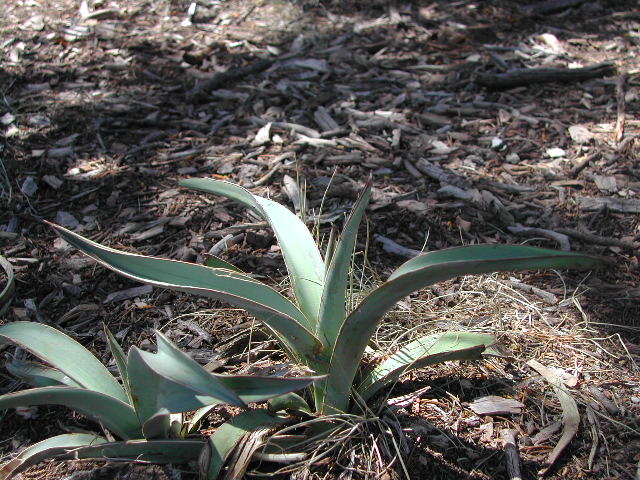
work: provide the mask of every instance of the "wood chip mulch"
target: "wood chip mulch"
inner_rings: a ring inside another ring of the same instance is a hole
[[[389,393],[384,426],[397,442],[397,450],[376,447],[377,458],[336,458],[308,470],[309,477],[468,478],[637,479],[640,471],[640,268],[640,12],[634,0],[366,2],[174,0],[18,0],[4,4],[0,22],[0,251],[16,270],[16,293],[7,319],[48,322],[78,339],[110,363],[101,329],[104,321],[124,344],[152,347],[152,329],[160,328],[202,363],[216,361],[227,372],[280,362],[268,337],[247,331],[254,323],[241,312],[198,299],[146,287],[115,276],[74,251],[39,222],[43,217],[115,248],[200,263],[209,251],[277,286],[286,272],[272,232],[231,202],[178,189],[178,179],[205,175],[230,180],[306,213],[326,237],[331,223],[340,223],[369,176],[374,177],[373,197],[359,249],[367,251],[367,265],[361,262],[364,283],[382,280],[400,263],[419,252],[472,243],[524,243],[603,255],[612,267],[595,272],[534,272],[446,282],[402,301],[374,340],[389,350],[425,331],[467,328],[495,333],[514,357],[470,364],[448,364],[409,375]],[[53,434],[96,427],[62,408],[39,408],[22,417],[5,411],[0,429],[0,443],[4,456]],[[110,471],[107,466],[90,477],[192,478],[194,469]],[[70,469],[55,463],[33,467],[24,478],[68,478]],[[2,369],[2,393],[21,387]],[[6,359],[13,350],[0,346]]]

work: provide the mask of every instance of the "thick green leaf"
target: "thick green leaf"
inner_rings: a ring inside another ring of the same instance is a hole
[[[131,399],[127,367],[127,358],[122,348],[108,328],[105,325],[104,331],[122,380],[124,389],[131,404]]]
[[[234,265],[226,261],[221,258],[211,254],[206,254],[206,257],[204,261],[204,265],[211,268],[220,268],[234,271],[242,273],[246,273]]]
[[[56,436],[28,447],[15,458],[0,468],[0,480],[8,480],[18,472],[47,458],[68,459],[82,459],[119,460],[137,461],[161,464],[172,463],[186,463],[197,459],[205,443],[203,439],[195,439],[133,440],[108,443],[104,438],[95,435],[75,433]]]
[[[312,413],[309,405],[304,398],[297,394],[292,392],[270,399],[268,403],[268,410],[271,412],[287,411],[288,412],[310,414]]]
[[[163,440],[132,440],[124,442],[113,442],[80,449],[74,456],[62,457],[65,458],[119,460],[133,460],[159,464],[178,463],[185,463],[196,460],[199,456],[205,443],[202,439],[165,439]]]
[[[312,326],[317,324],[323,287],[325,271],[325,266],[314,239],[306,226],[298,217],[285,207],[273,201],[260,197],[255,197],[267,214],[280,246],[299,307],[309,320]]]
[[[330,232],[326,247],[325,256],[325,279],[331,264],[333,256],[336,246],[338,239],[339,234],[336,227],[332,222]]]
[[[320,310],[318,327],[316,334],[328,347],[332,349],[346,315],[346,295],[352,258],[359,226],[370,197],[372,184],[370,180],[360,195],[346,222],[340,238],[332,254],[325,281]]]
[[[391,383],[395,382],[399,377],[410,370],[452,360],[473,360],[480,359],[487,346],[495,343],[495,339],[492,335],[468,332],[448,332],[440,334],[431,335],[421,337],[407,344],[364,376],[357,388],[359,394],[365,401],[380,389]]]
[[[190,419],[188,423],[187,434],[192,434],[197,432],[199,428],[201,423],[205,418],[217,405],[207,405],[196,410],[193,415]]]
[[[200,465],[209,480],[216,480],[223,468],[225,461],[241,440],[250,432],[260,427],[282,425],[286,420],[269,414],[266,410],[253,410],[241,413],[219,427],[209,438],[203,451],[200,460]]]
[[[132,396],[137,414],[143,423],[154,415],[161,409],[165,408],[172,413],[184,412],[215,404],[226,403],[238,406],[245,405],[239,397],[220,382],[217,378],[213,377],[194,361],[185,355],[198,368],[200,372],[186,360],[159,353],[154,354],[132,347],[129,353],[128,366],[130,385]]]
[[[199,265],[131,254],[117,251],[90,241],[61,227],[52,225],[69,242],[108,267],[121,274],[139,281],[165,287],[220,299],[244,308],[265,322],[269,328],[295,352],[313,357],[320,343],[303,325],[306,321],[305,317],[291,302],[274,290],[244,274],[224,269],[214,269]]]
[[[83,387],[67,375],[59,370],[39,363],[14,359],[5,365],[8,371],[13,375],[19,378],[30,385],[34,387],[59,386],[64,385],[81,388]]]
[[[0,396],[0,410],[25,406],[42,405],[59,405],[68,407],[88,417],[100,422],[109,430],[121,438],[128,439],[141,437],[141,428],[133,408],[124,402],[102,393],[86,389],[63,386],[51,386],[14,392]]]
[[[257,203],[253,194],[244,188],[233,183],[222,180],[218,180],[210,178],[190,178],[179,181],[180,186],[208,193],[225,197],[235,201],[243,205],[268,222],[263,211]]]
[[[316,357],[321,345],[319,340],[309,331],[307,318],[295,305],[273,289],[245,274],[225,269],[215,269],[200,265],[122,252],[100,245],[62,227],[50,224],[67,242],[116,272],[134,280],[158,286],[219,299],[245,309],[264,322],[289,349],[297,354],[312,360]]]
[[[143,423],[142,427],[142,431],[145,439],[149,440],[156,439],[168,438],[171,425],[171,413],[166,408],[162,408]]]
[[[351,385],[368,341],[385,313],[393,307],[395,303],[409,294],[430,285],[462,275],[544,268],[593,268],[602,263],[600,259],[584,255],[526,246],[500,245],[476,245],[435,251],[413,258],[398,268],[387,281],[368,295],[347,318],[340,331],[332,356],[323,404],[331,411],[343,411],[347,409]]]
[[[259,376],[225,375],[217,375],[218,379],[247,403],[254,403],[259,402],[294,391],[300,390],[310,385],[314,382],[326,378],[322,376],[292,377]]]
[[[193,410],[211,405],[224,403],[239,406],[246,406],[246,403],[259,402],[295,390],[303,389],[321,377],[296,377],[225,376],[209,373],[190,357],[178,349],[164,336],[157,332],[158,352],[155,354],[132,348],[129,355],[129,366],[131,386],[136,402],[136,408],[143,422],[163,407],[173,413]]]
[[[13,343],[27,350],[37,357],[63,372],[82,387],[111,396],[124,402],[128,402],[128,397],[117,381],[100,361],[83,346],[68,336],[53,328],[40,323],[30,322],[11,322],[0,327],[0,341]]]
[[[2,315],[6,312],[10,305],[13,297],[13,293],[15,288],[15,281],[13,268],[10,262],[7,261],[4,257],[0,255],[0,266],[4,271],[6,275],[5,286],[0,292],[0,315]]]
[[[0,480],[9,480],[16,474],[31,466],[36,464],[45,459],[61,455],[73,455],[73,452],[82,447],[105,443],[107,439],[93,434],[75,433],[59,435],[49,438],[24,449],[14,458],[0,467]]]
[[[325,270],[321,255],[311,234],[304,223],[293,213],[285,207],[268,199],[254,195],[240,186],[223,181],[206,178],[198,178],[180,181],[181,186],[223,196],[237,201],[253,211],[269,223],[274,231],[283,253],[284,258],[301,311],[306,315],[314,326],[318,316]]]

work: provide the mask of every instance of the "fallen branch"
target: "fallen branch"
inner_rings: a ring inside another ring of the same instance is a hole
[[[542,299],[542,300],[551,305],[554,305],[558,303],[557,297],[551,293],[534,286],[524,283],[514,278],[510,278],[508,281],[512,288],[536,295]]]
[[[569,251],[571,250],[569,238],[567,235],[553,231],[545,229],[533,227],[527,227],[517,224],[506,227],[512,233],[529,237],[540,236],[554,240],[559,244],[561,250],[565,251]]]
[[[578,204],[583,211],[597,211],[605,208],[614,213],[640,213],[640,200],[636,199],[628,199],[613,197],[577,197]]]
[[[639,247],[630,242],[610,237],[606,237],[570,228],[558,228],[557,231],[562,234],[581,240],[587,243],[608,246],[613,246],[629,250],[635,250]]]
[[[582,170],[588,166],[591,161],[597,160],[600,156],[600,152],[594,152],[586,157],[572,168],[568,173],[569,178],[575,178]]]
[[[615,65],[611,63],[602,63],[586,67],[573,69],[565,68],[540,68],[518,69],[499,74],[494,74],[484,73],[477,76],[475,82],[486,87],[496,89],[505,89],[520,86],[527,86],[534,83],[565,82],[574,82],[614,75],[616,71]]]
[[[374,236],[374,240],[382,244],[384,251],[395,254],[401,256],[411,258],[415,257],[421,254],[422,252],[402,246],[390,239],[381,235],[377,234]]]

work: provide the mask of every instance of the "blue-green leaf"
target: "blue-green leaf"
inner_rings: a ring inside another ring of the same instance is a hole
[[[59,370],[39,363],[14,359],[6,365],[7,370],[13,375],[19,378],[30,385],[34,387],[59,386],[64,385],[81,388],[83,387],[67,375]]]
[[[180,185],[185,187],[223,196],[238,201],[268,222],[274,231],[282,250],[285,262],[291,278],[293,288],[300,308],[313,326],[317,321],[323,285],[325,268],[321,255],[311,234],[304,223],[293,213],[285,207],[268,199],[254,195],[242,187],[228,182],[205,178],[195,178],[181,181]]]
[[[365,400],[371,397],[375,392],[398,379],[401,375],[414,369],[452,360],[473,360],[480,359],[487,346],[495,343],[495,339],[492,335],[469,332],[448,332],[439,334],[420,337],[404,346],[364,376],[357,388],[359,395]]]
[[[0,396],[0,410],[25,406],[42,405],[59,405],[68,407],[90,418],[100,422],[109,430],[123,439],[138,438],[142,436],[140,423],[132,407],[125,403],[108,395],[87,389],[62,386],[51,386],[26,390],[10,393]]]
[[[171,427],[171,413],[165,408],[161,408],[160,410],[146,420],[142,426],[142,431],[145,439],[149,440],[167,438]]]
[[[123,387],[130,401],[131,401],[127,367],[127,358],[122,348],[108,328],[104,327],[105,334],[115,361],[123,383]]]
[[[17,456],[0,467],[0,480],[9,480],[16,474],[31,466],[36,464],[45,459],[55,457],[59,455],[71,455],[80,448],[105,443],[107,439],[93,434],[75,433],[55,436],[30,446],[21,451]]]
[[[244,273],[241,269],[230,263],[217,256],[210,254],[206,254],[203,264],[208,267],[213,268],[220,268],[234,271]]]
[[[298,391],[312,384],[312,383],[325,378],[324,376],[288,377],[241,375],[216,375],[219,380],[234,392],[247,403],[256,403],[294,391]]]
[[[601,260],[591,256],[526,246],[500,245],[477,245],[430,252],[412,259],[402,265],[391,275],[387,281],[368,295],[346,319],[341,329],[333,351],[325,393],[326,397],[321,403],[334,412],[347,410],[351,386],[367,344],[385,313],[393,307],[395,303],[409,294],[430,285],[462,275],[544,268],[592,268],[601,264]]]
[[[311,360],[316,357],[322,343],[309,331],[307,319],[295,305],[273,289],[245,274],[225,269],[215,269],[200,265],[122,252],[100,245],[62,227],[50,224],[67,242],[116,272],[134,280],[162,287],[205,296],[225,301],[245,309],[265,323],[288,348],[288,350]]]
[[[199,456],[205,443],[202,439],[164,439],[162,440],[131,440],[123,442],[113,442],[82,448],[70,458],[87,459],[120,460],[133,460],[159,464],[178,463],[185,463],[196,460]]]
[[[30,322],[11,322],[0,327],[0,341],[13,343],[27,350],[37,357],[61,371],[82,387],[111,396],[124,402],[128,402],[128,397],[117,381],[100,361],[83,346],[68,336],[53,328],[40,323]]]
[[[128,364],[130,387],[136,411],[140,419],[143,423],[154,415],[161,409],[165,408],[172,413],[184,412],[197,409],[208,405],[226,403],[238,406],[245,406],[244,402],[233,392],[194,361],[187,356],[183,357],[161,353],[154,354],[132,347],[129,353]]]
[[[220,375],[209,373],[190,357],[175,347],[165,336],[157,332],[158,352],[155,354],[132,348],[129,355],[129,366],[131,387],[137,410],[143,422],[160,409],[165,408],[172,413],[189,411],[208,406],[224,403],[244,407],[247,403],[260,402],[281,394],[304,388],[322,377],[273,377]]]
[[[372,184],[370,180],[360,195],[346,222],[340,238],[332,253],[330,263],[328,268],[321,302],[318,328],[316,334],[326,345],[332,349],[346,315],[346,295],[352,258],[359,226],[370,197]]]

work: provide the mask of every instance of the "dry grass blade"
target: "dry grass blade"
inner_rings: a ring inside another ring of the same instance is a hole
[[[541,473],[544,475],[548,474],[550,470],[563,451],[569,444],[577,433],[580,421],[580,417],[576,402],[563,385],[561,379],[551,370],[535,360],[531,359],[526,363],[539,373],[553,388],[560,402],[563,412],[563,431],[560,439],[547,459],[548,467]]]

